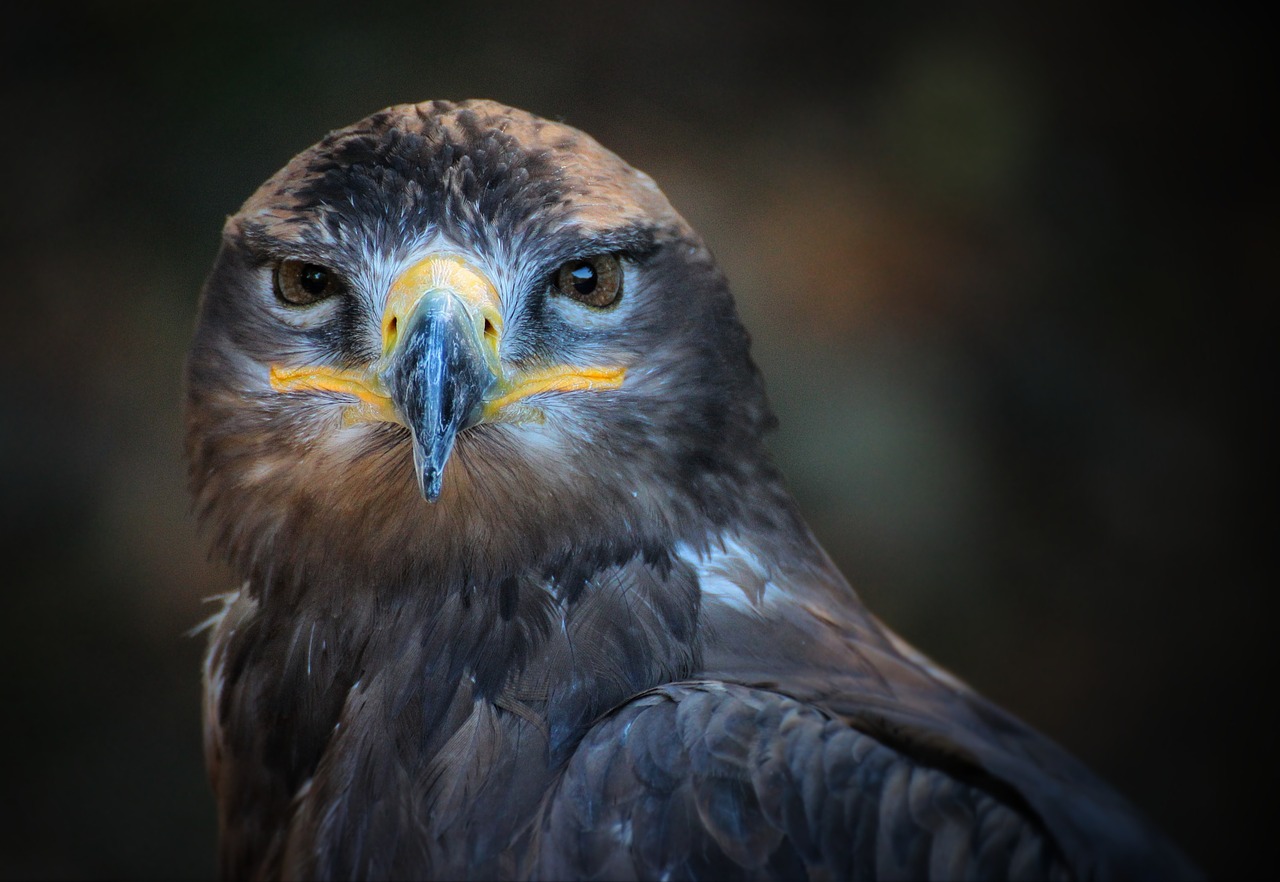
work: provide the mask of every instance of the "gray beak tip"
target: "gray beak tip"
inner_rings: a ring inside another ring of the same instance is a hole
[[[419,472],[418,476],[420,492],[425,500],[431,504],[438,500],[442,490],[443,476],[443,469],[427,469]]]

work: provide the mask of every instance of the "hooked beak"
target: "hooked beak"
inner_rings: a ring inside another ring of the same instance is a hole
[[[276,392],[323,392],[355,397],[343,414],[347,424],[389,420],[409,427],[413,440],[413,459],[419,488],[426,501],[435,502],[441,495],[445,470],[459,433],[479,423],[536,421],[543,418],[542,410],[526,400],[544,394],[620,388],[627,370],[621,366],[585,367],[570,365],[508,370],[499,357],[503,323],[498,294],[490,280],[460,256],[437,252],[409,268],[391,285],[381,323],[382,355],[373,364],[360,368],[271,365],[269,380]]]
[[[451,291],[436,288],[425,291],[403,323],[398,321],[398,341],[381,379],[397,412],[412,433],[415,470],[422,496],[433,503],[440,495],[444,470],[458,432],[479,423],[483,415],[485,398],[498,380],[488,360],[483,332],[484,322],[465,301]]]

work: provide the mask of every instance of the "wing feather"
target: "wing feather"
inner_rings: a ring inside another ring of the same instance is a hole
[[[809,878],[936,877],[1066,878],[1066,871],[1053,846],[1037,823],[983,788],[919,761],[815,708],[774,692],[713,682],[665,685],[621,708],[595,726],[582,741],[543,810],[534,841],[537,874],[550,878],[613,875],[676,879],[722,875],[766,879],[808,874]]]

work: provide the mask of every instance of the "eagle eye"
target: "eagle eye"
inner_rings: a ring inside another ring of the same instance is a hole
[[[335,273],[323,266],[295,259],[281,261],[275,272],[275,288],[277,296],[284,302],[291,305],[300,306],[310,305],[333,295],[338,292],[341,283]]]
[[[561,294],[591,307],[602,308],[610,306],[616,302],[621,294],[623,273],[620,261],[615,255],[600,255],[586,258],[575,258],[564,263],[557,271],[555,278],[555,288]]]

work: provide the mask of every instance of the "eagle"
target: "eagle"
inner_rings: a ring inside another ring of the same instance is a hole
[[[774,420],[726,279],[706,245],[648,177],[575,128],[488,100],[395,105],[330,134],[291,160],[229,218],[203,291],[186,368],[185,427],[192,504],[212,547],[241,582],[212,621],[204,674],[205,758],[218,809],[220,874],[231,879],[1011,879],[1198,878],[1199,870],[1152,824],[1077,760],[907,645],[866,608],[809,530],[764,444]]]

